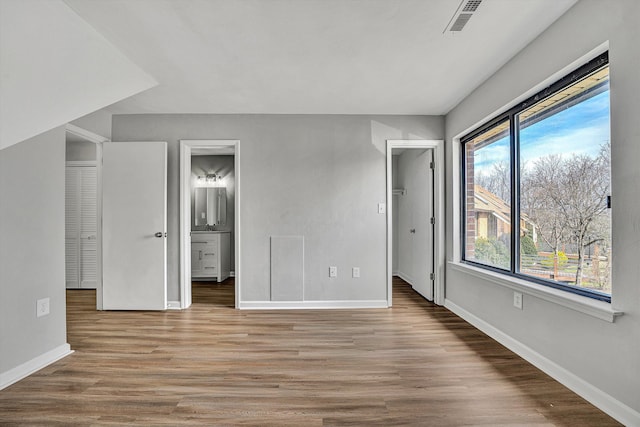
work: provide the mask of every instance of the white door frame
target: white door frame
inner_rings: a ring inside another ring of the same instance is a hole
[[[102,225],[102,144],[106,142],[110,142],[110,139],[94,133],[70,123],[65,125],[66,132],[79,136],[88,141],[96,144],[96,164],[97,182],[96,207],[97,233],[96,237],[97,253],[97,268],[96,272],[97,276],[96,289],[96,310],[103,310],[102,293],[102,274],[103,270],[102,249],[103,236]]]
[[[434,205],[433,209],[435,220],[433,242],[434,240],[434,270],[435,274],[434,285],[434,303],[438,305],[444,305],[445,295],[445,283],[444,279],[445,265],[445,210],[444,187],[445,183],[444,168],[444,140],[387,140],[386,156],[387,216],[387,303],[390,308],[392,303],[393,257],[393,216],[392,159],[392,149],[397,148],[407,148],[432,149],[434,161]]]
[[[180,267],[180,308],[184,309],[189,307],[192,303],[191,286],[191,251],[190,244],[191,222],[191,160],[192,152],[197,150],[199,154],[206,153],[207,155],[226,154],[234,154],[235,204],[234,230],[235,250],[235,307],[239,309],[240,303],[241,266],[240,235],[241,231],[240,222],[240,204],[241,200],[240,193],[240,140],[180,140]]]

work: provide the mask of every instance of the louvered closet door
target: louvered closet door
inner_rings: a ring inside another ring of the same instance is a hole
[[[80,201],[79,199],[80,210],[80,288],[96,288],[97,280],[97,219],[96,214],[97,180],[96,167],[82,167],[80,171]]]
[[[79,238],[79,226],[80,222],[79,201],[79,189],[80,183],[79,178],[80,172],[78,167],[66,167],[65,196],[65,251],[66,285],[67,288],[76,288],[80,287],[79,282],[80,275],[79,270],[80,251]]]
[[[74,166],[66,168],[66,228],[65,232],[66,288],[96,288],[97,280],[97,222],[96,218],[97,184],[96,168],[92,166]]]

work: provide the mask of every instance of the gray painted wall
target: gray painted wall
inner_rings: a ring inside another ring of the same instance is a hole
[[[65,131],[63,126],[44,133],[0,151],[0,364],[0,374],[5,372],[66,343],[65,275]],[[50,315],[36,318],[36,300],[50,297]]]
[[[399,250],[398,227],[398,213],[399,215],[398,205],[400,196],[393,196],[392,213],[392,231],[393,229],[392,238],[392,273],[395,274],[398,272],[398,254]],[[392,189],[396,189],[400,188],[398,182],[398,165],[399,155],[392,155]]]
[[[478,317],[637,411],[640,411],[640,288],[638,281],[640,266],[637,259],[640,239],[640,199],[638,195],[640,147],[640,78],[640,50],[637,45],[640,35],[637,19],[640,15],[640,3],[635,0],[582,0],[446,116],[447,164],[453,165],[460,160],[453,156],[452,138],[460,136],[481,122],[502,111],[516,99],[562,69],[608,40],[610,44],[612,139],[613,243],[613,286],[612,305],[626,313],[614,323],[609,323],[527,295],[524,299],[524,311],[513,308],[511,290],[447,267],[447,299]],[[454,180],[451,166],[447,172],[447,219],[459,214],[453,210]],[[447,221],[447,258],[452,261],[454,255],[454,225]]]
[[[102,109],[79,118],[71,122],[73,124],[84,129],[106,138],[111,139],[112,115],[108,110]]]
[[[178,300],[179,246],[178,232],[179,226],[179,168],[178,139],[240,139],[241,202],[242,301],[268,301],[270,297],[270,236],[300,235],[305,237],[305,300],[381,300],[386,298],[386,216],[377,213],[377,204],[386,200],[385,139],[442,139],[444,134],[443,117],[413,116],[232,115],[113,115],[112,140],[166,140],[169,146],[168,181],[168,299]],[[327,272],[330,265],[338,265],[339,277],[330,279]],[[352,266],[361,267],[361,279],[352,279],[350,272]]]
[[[96,144],[91,142],[81,141],[66,141],[66,161],[95,161],[97,156],[96,151]]]
[[[221,174],[224,178],[227,197],[227,219],[225,225],[216,225],[215,229],[222,231],[230,231],[231,271],[235,271],[235,237],[234,233],[235,221],[235,185],[234,156],[228,155],[207,155],[203,156],[192,156],[191,182],[193,183],[198,176],[202,176],[213,172]],[[192,230],[205,229],[204,227],[199,227],[195,226],[194,214],[195,196],[195,187],[192,187],[191,196],[191,218]]]

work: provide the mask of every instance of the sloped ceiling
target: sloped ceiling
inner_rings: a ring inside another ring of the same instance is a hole
[[[445,114],[572,6],[576,0],[483,0],[463,31],[455,34],[444,30],[461,4],[460,0],[65,0],[67,4],[118,48],[158,80],[160,85],[109,107],[113,113],[212,113]]]
[[[112,104],[156,85],[156,80],[130,60],[60,0],[0,0],[0,149],[7,147]]]

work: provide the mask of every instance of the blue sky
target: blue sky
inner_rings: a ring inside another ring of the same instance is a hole
[[[521,161],[526,161],[528,165],[532,165],[540,157],[551,154],[561,154],[568,156],[575,154],[597,155],[602,144],[610,140],[609,93],[608,90],[589,99],[560,112],[522,130],[520,136],[520,151]],[[475,152],[475,172],[488,173],[495,162],[509,160],[508,138],[504,138]]]

